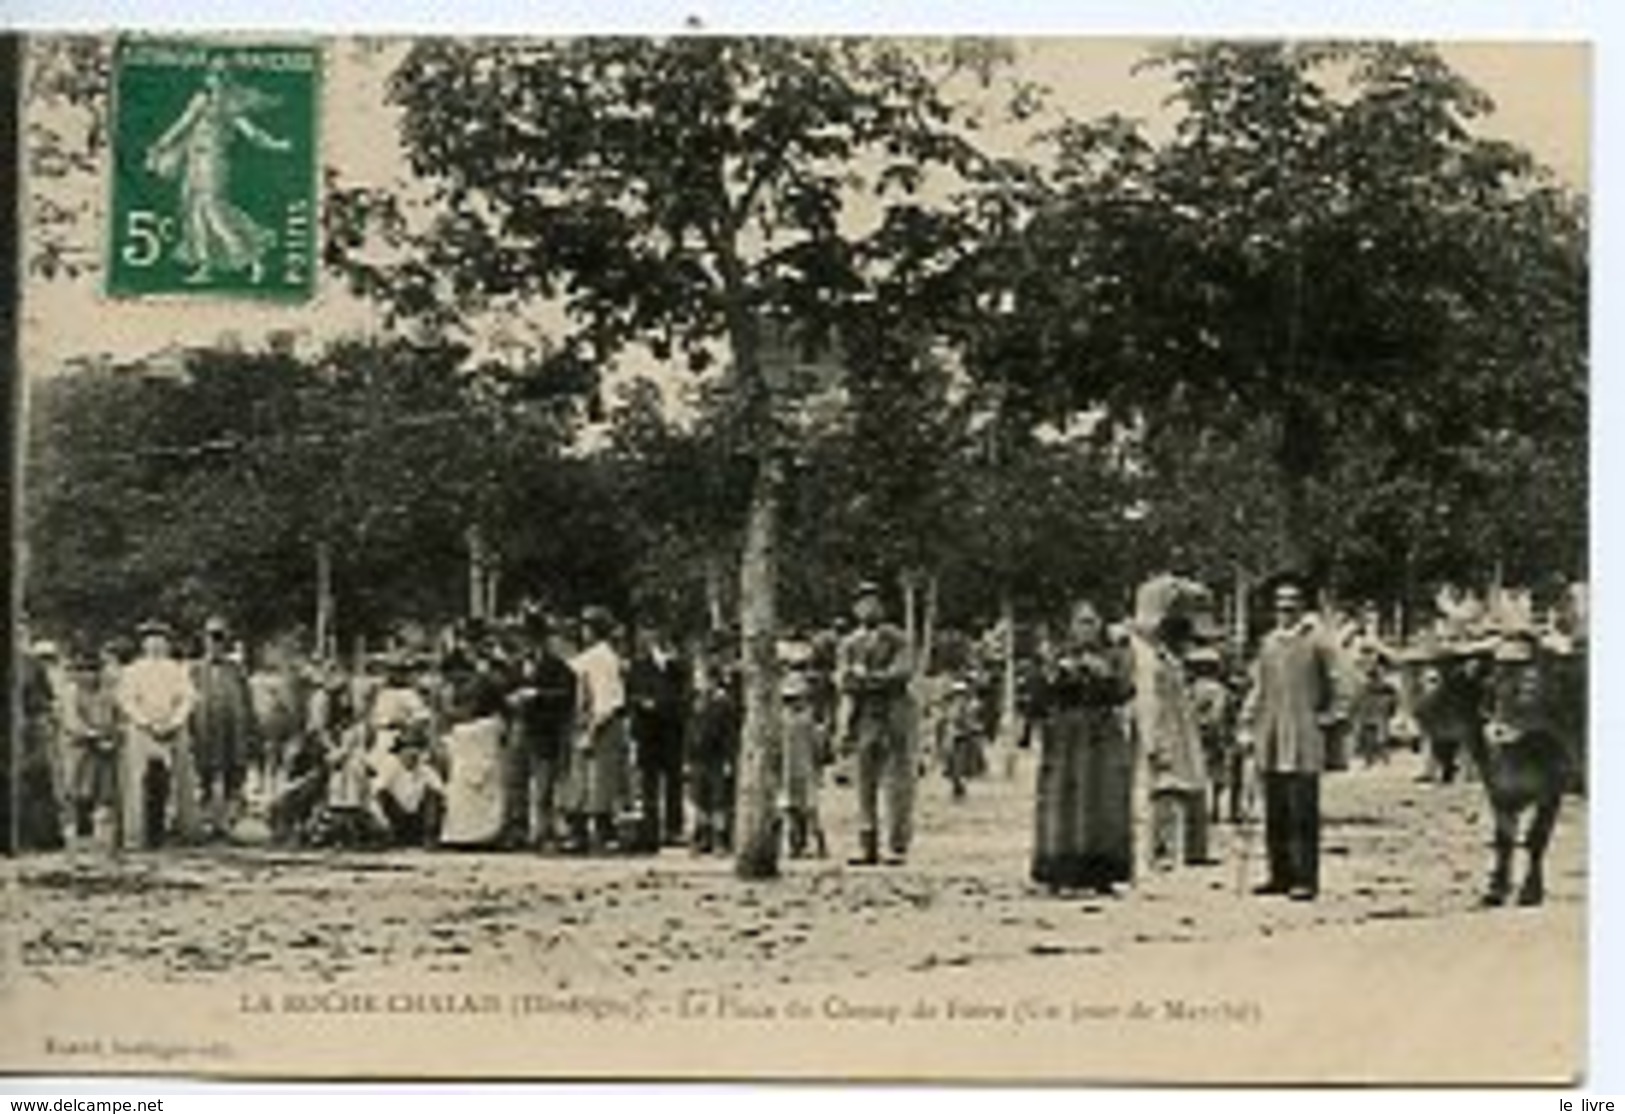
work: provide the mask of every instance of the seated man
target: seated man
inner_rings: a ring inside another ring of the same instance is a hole
[[[283,770],[283,783],[270,805],[269,820],[273,844],[300,844],[307,840],[327,793],[330,771],[327,747],[322,737],[315,732],[309,732],[300,737]]]
[[[376,796],[377,802],[389,828],[389,841],[392,846],[414,846],[433,847],[437,845],[445,807],[445,786],[440,774],[425,760],[428,743],[426,727],[419,723],[410,725],[401,731],[392,747],[395,760],[380,775]]]

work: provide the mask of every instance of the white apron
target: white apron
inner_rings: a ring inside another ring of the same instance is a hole
[[[441,838],[442,845],[469,846],[493,843],[501,833],[504,817],[503,723],[500,717],[493,716],[456,725],[446,739],[449,766],[445,820]]]

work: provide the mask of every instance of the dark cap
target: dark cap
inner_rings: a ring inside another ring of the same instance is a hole
[[[597,605],[591,605],[583,609],[581,620],[591,634],[597,637],[604,637],[610,634],[614,628],[614,621],[608,609]]]
[[[391,752],[396,753],[411,749],[424,750],[429,746],[428,730],[426,725],[419,721],[412,721],[401,728],[391,746]]]
[[[552,633],[553,623],[551,617],[540,605],[528,604],[521,610],[520,621],[522,629],[528,634],[534,637],[544,637]]]

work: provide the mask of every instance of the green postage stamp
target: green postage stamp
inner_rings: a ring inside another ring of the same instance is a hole
[[[313,292],[316,267],[316,145],[320,49],[309,45],[230,44],[132,38],[120,40],[115,57],[108,276],[108,291],[115,296],[194,294],[303,300]]]

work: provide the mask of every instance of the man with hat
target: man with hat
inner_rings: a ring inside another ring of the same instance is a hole
[[[819,859],[826,854],[826,843],[819,813],[819,797],[822,743],[820,737],[822,728],[812,701],[812,686],[803,666],[791,665],[783,679],[780,691],[784,738],[783,757],[782,807],[791,858],[804,858],[810,848]]]
[[[405,648],[395,647],[382,660],[383,683],[374,694],[371,702],[370,721],[374,743],[369,763],[375,774],[385,778],[393,769],[397,760],[393,745],[402,732],[415,725],[423,725],[426,735],[434,721],[433,711],[414,680],[414,663]]]
[[[71,671],[60,646],[56,641],[47,638],[34,641],[30,648],[31,656],[43,673],[52,696],[47,715],[41,724],[44,755],[48,768],[56,814],[60,818],[72,814],[73,752],[63,722],[67,695],[71,688]]]
[[[936,719],[938,754],[942,762],[944,775],[950,783],[952,800],[959,801],[965,799],[967,792],[967,780],[983,773],[984,719],[971,683],[964,676],[954,676],[949,683]]]
[[[1358,678],[1350,700],[1350,732],[1357,752],[1366,767],[1388,762],[1393,722],[1399,707],[1399,688],[1388,672],[1392,656],[1380,642],[1368,640],[1354,643],[1353,652]]]
[[[256,724],[247,676],[242,666],[229,655],[227,622],[217,614],[205,621],[203,653],[192,665],[192,684],[198,696],[190,718],[195,762],[203,801],[205,833],[213,839],[229,834],[234,813],[241,805],[245,770],[250,756],[256,752]]]
[[[445,812],[446,792],[445,785],[439,774],[426,758],[429,741],[429,730],[426,720],[409,721],[397,732],[390,746],[395,760],[379,779],[375,798],[389,830],[391,844],[402,847],[433,847],[437,845]]]
[[[627,694],[631,710],[630,724],[636,750],[642,823],[641,841],[648,851],[682,844],[684,828],[683,785],[685,727],[692,683],[690,664],[681,656],[657,624],[644,621],[637,628],[634,654],[626,674]]]
[[[694,815],[691,849],[696,854],[724,853],[731,847],[743,711],[738,646],[732,633],[714,630],[707,638],[695,662],[688,751],[688,776]]]
[[[118,805],[118,711],[114,693],[120,667],[116,654],[109,647],[100,654],[88,653],[78,654],[63,705],[63,729],[73,751],[72,775],[75,834],[80,840],[99,836],[102,846],[110,848],[116,844]]]
[[[55,694],[47,666],[38,656],[19,625],[18,635],[24,635],[17,649],[18,685],[21,708],[20,732],[7,734],[7,744],[17,749],[9,752],[3,773],[6,783],[4,838],[7,850],[57,850],[63,846],[64,838],[59,794],[56,790],[53,757],[57,718]]]
[[[157,847],[163,842],[168,804],[174,788],[178,828],[184,838],[195,823],[196,800],[192,795],[187,728],[198,697],[188,669],[172,655],[172,630],[162,621],[150,620],[138,627],[142,655],[123,669],[118,681],[117,702],[126,730],[123,793],[122,837],[127,847]]]
[[[515,749],[515,789],[511,821],[514,838],[541,850],[557,846],[557,810],[559,790],[568,767],[577,699],[576,676],[566,657],[562,634],[542,610],[528,607],[522,619],[525,645],[517,666],[517,686],[510,697],[518,745]]]
[[[593,606],[584,610],[582,623],[587,645],[570,663],[577,679],[577,733],[572,762],[568,815],[572,851],[602,850],[615,840],[614,818],[626,781],[626,696],[623,660],[610,641],[616,625],[606,608]]]
[[[1484,660],[1493,650],[1493,645],[1483,641],[1467,641],[1460,636],[1439,644],[1432,652],[1431,673],[1417,702],[1415,717],[1426,740],[1429,754],[1429,767],[1443,784],[1454,783],[1459,773],[1472,777],[1470,758],[1483,734],[1487,671]]]
[[[1336,694],[1333,655],[1315,620],[1306,610],[1303,583],[1290,575],[1277,579],[1273,594],[1275,625],[1261,643],[1242,723],[1254,745],[1264,790],[1265,834],[1270,877],[1254,893],[1288,895],[1295,900],[1314,900],[1319,890],[1320,780],[1326,761],[1325,729],[1333,716]]]
[[[838,686],[849,702],[848,741],[855,753],[858,798],[860,850],[851,865],[879,864],[879,805],[882,792],[886,798],[888,863],[896,866],[905,861],[911,839],[915,772],[908,720],[910,657],[905,634],[885,620],[878,584],[867,581],[859,585],[854,602],[855,629],[841,642],[838,658]]]

